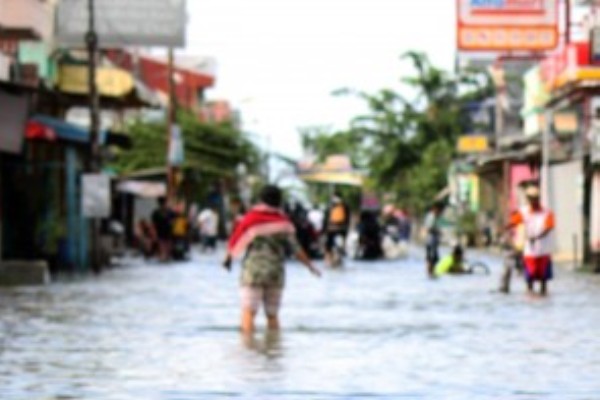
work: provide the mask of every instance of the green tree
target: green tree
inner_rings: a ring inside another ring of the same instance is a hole
[[[373,94],[342,89],[334,94],[339,95],[354,95],[364,99],[368,108],[368,112],[353,119],[350,129],[330,135],[323,131],[306,135],[303,142],[305,148],[322,158],[334,151],[351,155],[354,161],[369,171],[373,188],[382,193],[392,194],[400,202],[416,211],[421,211],[446,184],[447,172],[455,153],[457,138],[474,126],[466,110],[470,102],[482,100],[493,94],[493,87],[488,76],[484,73],[469,71],[455,75],[435,67],[423,53],[409,52],[401,57],[402,61],[411,63],[414,71],[413,75],[402,78],[400,91],[385,89]]]
[[[188,197],[200,198],[214,183],[225,184],[232,187],[237,177],[238,164],[244,164],[249,174],[254,175],[260,175],[263,158],[259,149],[233,124],[229,122],[215,124],[202,122],[193,114],[185,112],[178,112],[177,121],[181,128],[184,141],[185,162],[182,168],[184,179],[183,187]],[[146,122],[138,120],[133,122],[127,129],[133,143],[131,150],[120,152],[112,166],[120,175],[147,169],[165,167],[167,148],[166,126],[164,122]]]
[[[330,127],[313,126],[315,127],[305,127],[300,129],[301,140],[303,148],[305,151],[315,157],[315,161],[320,162],[324,162],[328,156],[339,154],[348,156],[351,160],[354,167],[360,168],[364,166],[368,160],[367,155],[363,147],[356,145],[362,142],[362,138],[358,131],[340,131],[334,132]]]

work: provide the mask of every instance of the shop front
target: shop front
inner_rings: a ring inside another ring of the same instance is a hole
[[[542,142],[547,154],[547,175],[542,165],[542,176],[546,175],[544,191],[549,204],[556,212],[556,245],[558,258],[574,261],[574,265],[579,266],[581,261],[588,263],[592,261],[596,245],[594,236],[597,214],[594,203],[594,193],[595,171],[593,159],[595,134],[600,108],[597,100],[600,95],[600,67],[592,54],[594,46],[588,42],[573,42],[546,58],[540,65],[540,79],[549,95],[542,109]]]
[[[0,172],[3,170],[5,165],[8,164],[15,155],[21,153],[23,146],[23,136],[22,132],[26,120],[30,102],[29,91],[25,88],[12,84],[2,82],[0,85],[0,122]],[[6,225],[6,221],[7,211],[3,200],[5,191],[8,184],[2,173],[0,173],[0,261],[4,258],[4,249],[3,242],[5,237],[4,232]]]

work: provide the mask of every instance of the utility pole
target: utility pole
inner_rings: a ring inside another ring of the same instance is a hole
[[[99,112],[100,106],[96,79],[97,71],[97,65],[98,39],[95,24],[95,4],[94,0],[88,0],[88,31],[86,35],[86,41],[88,53],[88,74],[89,96],[90,126],[90,141],[89,158],[87,167],[87,171],[91,173],[98,173],[100,169],[99,125]],[[92,268],[95,272],[99,272],[101,268],[100,233],[100,222],[98,218],[92,218],[91,256],[92,254],[91,263]]]
[[[89,172],[98,172],[100,167],[99,162],[99,143],[98,139],[99,133],[99,101],[96,78],[97,72],[97,61],[98,39],[95,27],[95,4],[94,0],[88,0],[88,31],[86,37],[86,41],[89,59],[88,64],[89,103],[90,117],[90,153]]]
[[[172,133],[175,122],[176,106],[174,66],[174,52],[172,47],[169,47],[168,52],[168,69],[167,73],[168,85],[168,94],[167,125],[167,202],[169,203],[175,199],[176,191],[176,185],[175,168],[172,164],[170,158],[170,151],[172,144]]]

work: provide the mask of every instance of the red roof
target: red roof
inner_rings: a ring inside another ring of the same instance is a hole
[[[168,93],[168,65],[166,61],[146,56],[138,56],[138,66],[136,68],[134,55],[124,50],[109,50],[106,54],[109,59],[117,66],[133,73],[138,72],[140,78],[150,89],[164,93]],[[198,92],[214,86],[215,81],[214,77],[192,69],[179,67],[176,64],[174,69],[177,101],[180,106],[191,109],[199,105]]]

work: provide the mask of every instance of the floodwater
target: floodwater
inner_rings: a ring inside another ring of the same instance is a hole
[[[514,293],[506,296],[490,292],[497,286],[501,260],[483,257],[493,268],[493,276],[446,277],[435,281],[426,278],[419,251],[404,261],[372,263],[349,262],[343,271],[327,271],[320,281],[295,264],[289,266],[280,334],[270,334],[264,331],[264,318],[258,320],[259,330],[253,338],[243,338],[238,331],[238,270],[230,274],[220,268],[216,256],[194,255],[194,261],[166,266],[134,260],[99,277],[53,284],[44,288],[4,289],[0,291],[0,399],[29,399],[168,400],[245,398],[254,399],[521,399],[591,400],[600,398],[600,279],[594,276],[558,271],[548,299],[525,296],[522,282],[514,282]]]

